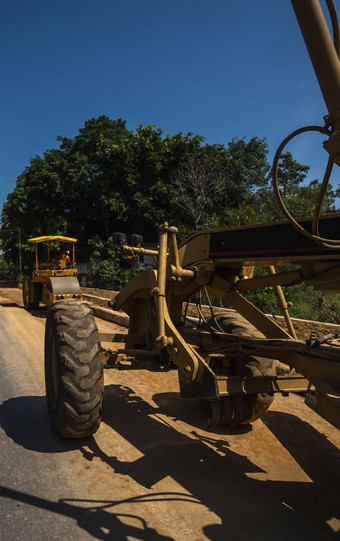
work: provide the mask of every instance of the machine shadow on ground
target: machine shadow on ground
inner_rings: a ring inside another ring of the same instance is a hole
[[[0,425],[10,439],[22,447],[26,449],[40,453],[60,453],[78,449],[80,445],[79,441],[62,439],[53,430],[48,417],[45,396],[21,396],[23,397],[11,398],[3,402],[0,407]]]
[[[4,281],[0,281],[0,288],[13,289],[13,288],[17,289],[18,287],[18,283],[16,282]]]
[[[5,308],[12,308],[14,307],[18,308],[22,308],[18,303],[14,302],[0,302],[0,306],[4,307]]]
[[[332,444],[325,435],[315,429],[308,423],[296,416],[287,413],[275,411],[269,411],[264,417],[263,422],[287,450],[312,481],[310,485],[298,484],[293,489],[290,483],[281,483],[280,490],[286,502],[304,516],[311,516],[316,525],[321,518],[325,522],[335,519],[340,525],[340,455],[338,447]],[[332,532],[334,536],[340,539],[340,527],[336,533]]]
[[[2,301],[1,303],[0,301],[0,306],[4,308],[18,308],[26,311],[36,318],[46,319],[47,315],[47,307],[43,306],[39,307],[38,309],[34,309],[26,310],[23,306],[16,302],[6,301]]]
[[[154,394],[152,398],[162,412],[172,419],[184,422],[193,427],[210,431],[214,434],[222,434],[227,435],[244,434],[252,431],[252,424],[241,425],[231,428],[226,425],[212,427],[211,422],[207,415],[201,411],[197,399],[182,399],[179,392],[165,392]]]
[[[29,310],[29,313],[33,316],[37,318],[46,319],[47,317],[47,308],[46,306],[42,306],[37,309],[33,309]],[[20,308],[24,309],[23,307]]]
[[[140,515],[115,512],[114,507],[126,503],[130,503],[130,500],[102,501],[64,499],[56,502],[2,486],[0,490],[0,496],[6,498],[74,519],[80,528],[84,529],[95,538],[103,540],[110,539],[125,540],[130,537],[148,541],[172,541],[172,537],[164,536],[148,526],[146,521]],[[73,441],[60,438],[51,428],[46,409],[46,400],[44,396],[23,396],[5,401],[0,407],[0,425],[8,437],[25,449],[39,453],[47,453],[58,454],[80,449],[89,444],[93,438],[89,438]],[[145,503],[145,494],[131,499],[131,503]],[[158,494],[153,494],[152,498],[159,500],[166,499],[166,495]],[[121,520],[132,519],[133,524],[126,524]]]
[[[146,521],[137,514],[129,514],[112,511],[113,508],[122,504],[145,503],[145,497],[142,496],[120,501],[106,501],[63,499],[56,502],[6,487],[0,487],[0,497],[7,498],[12,500],[24,504],[72,519],[76,522],[78,527],[88,532],[94,539],[124,541],[132,538],[148,541],[174,541],[173,537],[165,536],[148,526]],[[134,522],[134,524],[129,524],[125,523],[126,519]],[[153,495],[162,498],[163,494]]]
[[[157,418],[157,414],[170,413],[160,408],[155,408],[135,394],[132,389],[116,385],[109,385],[106,390],[104,421],[141,452],[144,456],[133,462],[125,462],[113,456],[109,457],[99,448],[94,437],[89,446],[94,455],[100,457],[118,473],[128,475],[144,487],[150,488],[169,475],[196,499],[220,517],[222,525],[207,526],[206,536],[212,540],[225,539],[226,530],[238,532],[241,527],[254,540],[254,526],[261,532],[262,538],[271,538],[273,522],[278,521],[282,525],[282,540],[289,530],[291,540],[293,531],[299,540],[299,535],[307,535],[308,523],[320,529],[315,539],[321,539],[324,533],[338,539],[340,532],[335,533],[326,522],[332,517],[338,517],[337,501],[338,479],[334,474],[337,463],[325,468],[320,464],[320,472],[313,477],[313,471],[308,465],[311,440],[323,456],[329,454],[331,462],[335,455],[335,447],[319,432],[293,415],[286,414],[285,423],[292,425],[291,434],[295,433],[300,465],[311,477],[312,483],[290,482],[262,482],[250,478],[245,474],[263,471],[245,457],[232,451],[222,433],[227,434],[229,429],[219,434],[210,432],[205,438],[192,431],[192,437],[179,432],[161,418]],[[274,434],[275,427],[283,421],[272,412],[267,424]],[[296,452],[286,439],[284,433],[280,433],[279,440],[295,459]],[[161,395],[156,395],[156,401],[161,404]],[[179,417],[179,407],[175,414]],[[276,540],[281,538],[278,533]]]
[[[38,453],[62,453],[79,448],[85,459],[91,461],[97,456],[116,473],[129,476],[141,487],[140,493],[145,495],[145,489],[153,489],[148,501],[154,501],[160,497],[170,499],[169,495],[160,495],[155,485],[169,476],[179,485],[178,495],[171,495],[171,499],[183,500],[182,487],[186,497],[212,511],[221,520],[221,524],[209,524],[204,529],[205,537],[214,541],[225,540],[227,531],[231,539],[273,539],[273,525],[279,525],[280,531],[275,533],[275,540],[310,538],[314,539],[339,538],[340,532],[334,532],[326,522],[332,517],[339,517],[339,459],[336,448],[319,432],[293,415],[270,412],[263,418],[267,426],[309,476],[313,483],[260,481],[249,478],[246,474],[264,471],[245,457],[231,450],[223,432],[200,435],[194,430],[188,435],[178,431],[164,419],[165,411],[160,407],[154,407],[135,394],[131,388],[110,384],[106,389],[103,420],[108,426],[118,433],[144,455],[133,462],[124,461],[123,456],[108,456],[97,443],[96,436],[78,441],[63,440],[52,431],[46,411],[45,396],[28,396],[9,399],[0,406],[0,423],[9,438],[22,447]],[[124,502],[69,502],[66,497],[61,501],[55,502],[3,488],[3,496],[21,501],[74,518],[82,528],[99,539],[126,539],[128,535],[143,539],[167,539],[148,527],[144,518],[138,517],[142,525],[134,533],[119,520],[120,513],[111,513],[112,507]],[[330,457],[329,464],[316,462],[319,455]],[[180,417],[179,406],[175,412],[176,418]],[[160,405],[163,399],[159,393],[157,400]],[[184,416],[187,423],[193,414]]]

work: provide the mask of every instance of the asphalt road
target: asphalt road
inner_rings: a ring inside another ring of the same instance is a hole
[[[340,432],[308,409],[300,396],[277,397],[270,411],[252,426],[231,430],[224,428],[214,432],[206,429],[206,419],[195,402],[180,400],[176,373],[159,374],[142,371],[106,372],[104,417],[102,425],[94,437],[74,442],[60,439],[50,428],[45,405],[43,371],[44,309],[30,313],[22,308],[18,291],[0,288],[0,434],[1,456],[0,522],[1,538],[7,541],[27,539],[38,540],[166,540],[315,540],[340,539]]]

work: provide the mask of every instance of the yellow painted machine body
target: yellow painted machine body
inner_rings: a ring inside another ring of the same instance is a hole
[[[24,304],[26,308],[37,308],[40,302],[48,306],[57,301],[64,299],[71,299],[80,300],[83,298],[78,279],[77,277],[78,273],[75,263],[75,244],[78,239],[57,235],[52,236],[42,236],[28,239],[28,242],[35,244],[35,262],[34,269],[31,277],[24,278],[23,291]],[[62,259],[51,259],[50,254],[50,242],[67,243],[72,245],[72,258],[69,265]],[[39,261],[38,246],[41,243],[47,243],[47,261]]]
[[[267,410],[275,394],[305,393],[307,403],[340,429],[340,343],[338,331],[323,336],[313,333],[308,340],[298,340],[281,287],[303,283],[309,284],[319,290],[340,291],[340,213],[319,218],[333,164],[340,165],[340,31],[334,9],[329,10],[335,36],[332,40],[318,0],[291,0],[329,111],[323,127],[311,126],[297,130],[285,139],[275,155],[272,170],[273,186],[279,205],[287,220],[283,222],[196,232],[178,247],[177,242],[177,228],[165,222],[159,227],[159,246],[157,250],[148,250],[139,246],[122,246],[122,255],[129,259],[142,254],[155,257],[155,268],[137,273],[109,304],[112,308],[124,310],[130,316],[128,336],[119,346],[113,345],[104,358],[105,368],[147,368],[158,372],[177,368],[182,398],[199,398],[202,407],[210,412],[213,423],[224,423],[234,426],[256,420]],[[313,216],[309,219],[296,221],[287,210],[279,192],[277,176],[278,162],[284,147],[295,136],[310,130],[320,132],[328,137],[324,147],[330,156]],[[56,381],[57,371],[51,368],[46,387],[51,397],[49,404],[54,421],[59,423],[61,434],[69,437],[69,424],[73,425],[71,436],[80,437],[84,435],[84,422],[82,413],[77,420],[73,406],[82,395],[79,412],[88,398],[88,408],[93,410],[93,402],[101,404],[102,391],[90,393],[86,382],[87,399],[77,388],[72,397],[72,408],[53,408],[58,394],[53,389],[64,390],[66,373]],[[285,320],[286,330],[246,299],[244,291],[272,287]],[[63,357],[56,350],[59,325],[67,325],[72,336],[72,316],[58,316],[55,304],[47,324],[46,366],[55,366],[57,356],[60,360],[59,371],[64,369]],[[50,283],[50,291],[54,291],[53,280],[68,280],[57,275],[40,275],[36,264],[35,282]],[[212,296],[232,310],[218,315],[210,302]],[[204,294],[208,301],[211,317],[204,315],[200,298]],[[197,318],[188,315],[188,303],[196,298]],[[101,405],[87,434],[93,434],[100,421]],[[89,341],[89,362],[100,375],[95,358],[91,359],[93,344]],[[123,340],[119,334],[111,337],[113,344]],[[71,311],[80,304],[67,303]],[[334,7],[333,0],[326,0],[327,6]],[[70,394],[70,384],[61,399]],[[277,371],[278,361],[282,363],[281,372]],[[73,411],[65,421],[68,409]],[[262,273],[253,272],[261,266]],[[69,347],[74,349],[75,339]]]
[[[340,342],[338,332],[304,341],[297,340],[281,286],[288,286],[303,282],[318,290],[340,292],[340,214],[319,217],[334,163],[340,166],[340,28],[333,0],[326,1],[333,30],[333,40],[318,0],[291,0],[294,10],[328,110],[324,126],[308,126],[294,131],[279,145],[273,161],[272,176],[273,188],[279,205],[286,218],[287,222],[196,232],[177,248],[176,229],[165,223],[160,227],[156,269],[137,274],[115,298],[114,307],[125,309],[130,316],[130,328],[125,350],[117,351],[115,363],[130,357],[141,363],[147,349],[160,366],[166,367],[169,362],[175,364],[178,370],[182,396],[212,400],[220,418],[228,417],[234,423],[233,414],[244,419],[239,406],[246,396],[258,396],[252,403],[260,408],[260,393],[284,393],[306,391],[308,403],[340,429]],[[313,215],[310,219],[296,221],[286,207],[280,193],[278,179],[278,163],[286,144],[300,134],[309,131],[321,132],[327,139],[323,145],[329,156],[326,169]],[[210,321],[205,321],[199,304],[199,321],[189,324],[184,307],[191,295],[199,295],[203,288],[205,294],[228,304],[249,323],[256,332],[244,333],[245,326],[236,322],[219,324],[212,308]],[[243,292],[272,286],[289,330],[284,330],[245,298]],[[274,375],[268,368],[266,359],[279,360],[291,368],[284,376]],[[139,248],[123,247],[124,255],[141,253]],[[262,267],[267,272],[254,276],[254,267]],[[262,372],[254,368],[257,362],[257,367],[267,367]],[[244,371],[237,369],[243,364]]]
[[[199,232],[191,236],[177,248],[176,236],[177,230],[166,223],[160,227],[159,248],[156,268],[136,274],[114,299],[114,309],[124,309],[130,316],[129,334],[125,347],[114,352],[111,362],[118,364],[132,358],[134,366],[145,366],[145,357],[148,352],[155,365],[163,368],[172,363],[178,370],[182,397],[213,400],[239,396],[296,392],[308,392],[309,403],[315,402],[321,414],[340,428],[340,341],[336,333],[305,342],[297,339],[281,288],[301,282],[311,284],[316,289],[340,291],[340,249],[334,250],[320,247],[295,231],[287,221],[274,224]],[[191,322],[185,317],[187,301],[202,291],[228,304],[261,334],[239,335],[225,331],[209,321]],[[272,286],[287,324],[288,332],[242,296],[242,292]],[[237,368],[230,371],[230,361],[246,355],[257,358],[277,360],[289,367],[284,375],[270,374],[238,375]],[[320,229],[333,234],[340,234],[340,215],[333,215],[320,220]],[[267,268],[267,274],[253,277],[254,266]],[[124,254],[139,254],[141,249],[123,246]],[[276,272],[275,265],[289,265],[294,267]],[[304,227],[309,227],[308,221],[303,221]]]

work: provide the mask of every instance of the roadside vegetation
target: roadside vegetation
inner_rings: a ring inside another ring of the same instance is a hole
[[[87,277],[87,285],[117,290],[128,280],[133,270],[130,265],[122,262],[113,243],[114,232],[143,234],[145,242],[157,244],[157,226],[165,220],[178,227],[180,240],[198,230],[275,221],[284,219],[277,205],[270,183],[270,168],[266,139],[257,138],[234,138],[226,144],[207,144],[204,137],[190,133],[166,134],[156,126],[139,126],[134,130],[128,130],[124,119],[112,120],[105,116],[88,120],[74,138],[57,137],[58,146],[45,151],[42,156],[34,156],[21,175],[17,179],[15,188],[8,196],[2,211],[2,246],[3,254],[0,258],[0,279],[13,274],[19,277],[19,254],[18,235],[5,234],[6,231],[21,231],[21,256],[23,275],[31,271],[33,262],[33,247],[26,242],[29,237],[42,235],[59,234],[78,238],[77,249],[77,261],[91,261],[91,272]],[[295,161],[290,153],[284,153],[279,164],[279,184],[289,210],[296,217],[308,216],[312,213],[320,186],[317,178],[307,185],[305,181],[309,168]],[[286,290],[288,300],[293,301],[292,316],[317,319],[328,318],[339,319],[339,295],[315,292],[306,286],[299,285]],[[277,308],[271,291],[263,290],[246,294],[264,311],[272,312]],[[328,189],[321,212],[326,213],[335,212],[335,201],[339,193]]]

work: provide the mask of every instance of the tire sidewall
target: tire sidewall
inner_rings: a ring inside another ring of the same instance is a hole
[[[231,396],[224,399],[225,403],[231,406],[233,413],[233,418],[230,423],[232,427],[241,424],[247,424],[253,422],[264,414],[269,408],[274,399],[273,394],[264,393],[255,394],[251,394],[244,396]],[[245,354],[244,356],[235,359],[233,372],[231,375],[247,377],[253,377],[257,375],[266,375],[271,376],[276,375],[276,362],[275,360],[258,357]],[[245,336],[264,337],[262,333],[241,316],[238,314],[228,315],[222,312],[216,316],[216,319],[222,327],[224,332],[241,336]],[[213,410],[214,404],[221,406],[221,398],[219,398],[204,404],[204,400],[200,401],[201,410],[210,416]]]
[[[58,349],[57,344],[58,336],[57,338],[56,328],[54,320],[54,315],[52,310],[48,310],[45,332],[45,378],[46,396],[48,411],[54,423],[55,415],[57,410],[59,390],[58,382],[60,379],[59,375],[60,371],[60,361],[57,353]],[[53,346],[53,341],[55,344],[56,356],[55,363],[56,361],[57,380],[55,383],[52,367],[53,360],[51,354]],[[55,386],[57,386],[57,394],[54,393]]]
[[[100,346],[98,338],[98,330],[94,320],[93,314],[86,303],[73,300],[54,302],[48,310],[45,332],[45,379],[47,408],[54,428],[60,436],[70,439],[86,437],[93,434],[98,428],[101,421],[104,390],[103,365],[100,355]],[[78,355],[82,356],[81,362]],[[88,379],[90,372],[92,376]]]
[[[29,308],[29,301],[30,283],[30,279],[27,277],[25,277],[23,283],[23,290],[22,288],[23,295],[23,300],[24,308],[27,309]]]

